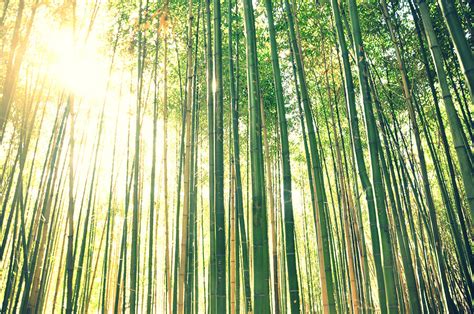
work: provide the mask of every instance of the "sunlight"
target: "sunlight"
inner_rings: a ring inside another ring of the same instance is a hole
[[[216,91],[217,86],[217,82],[215,76],[213,76],[212,83],[212,90],[214,94]]]
[[[45,52],[49,58],[48,71],[49,78],[55,81],[57,85],[66,89],[72,92],[77,96],[83,97],[89,99],[100,99],[104,94],[106,86],[107,68],[107,58],[100,53],[100,43],[98,39],[94,37],[89,37],[86,43],[79,41],[74,42],[72,29],[68,28],[62,28],[43,31],[39,29],[38,36],[39,45],[45,46]]]

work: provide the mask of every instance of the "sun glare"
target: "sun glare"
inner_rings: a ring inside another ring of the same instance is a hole
[[[60,26],[45,17],[37,22],[32,39],[32,47],[28,56],[28,62],[40,75],[48,80],[51,87],[60,93],[73,94],[75,98],[75,137],[76,145],[81,148],[81,153],[76,152],[74,165],[75,173],[87,173],[93,167],[94,159],[80,156],[93,156],[100,124],[102,124],[102,134],[100,140],[100,152],[98,176],[106,176],[111,170],[109,162],[102,164],[101,160],[110,160],[114,152],[114,142],[117,142],[117,164],[122,166],[122,160],[120,156],[126,156],[125,152],[119,149],[127,146],[127,127],[118,128],[115,136],[115,121],[121,126],[127,126],[130,115],[130,109],[125,106],[134,103],[135,98],[125,86],[124,82],[132,79],[117,68],[123,66],[124,59],[116,57],[114,71],[110,71],[111,59],[107,49],[108,43],[103,36],[106,29],[102,24],[98,24],[86,37],[86,30],[78,29],[75,35],[71,26]],[[147,148],[152,140],[148,137],[144,137],[143,149]],[[150,120],[147,116],[143,124],[144,129],[149,129]],[[57,104],[51,101],[52,107],[48,114],[55,114],[53,107]],[[78,184],[85,184],[78,175]],[[102,122],[100,122],[101,113],[104,108],[104,114]],[[106,184],[103,192],[106,193]]]
[[[48,62],[47,67],[48,74],[49,79],[53,81],[55,85],[62,87],[80,97],[88,99],[98,99],[103,97],[106,88],[107,66],[107,58],[100,53],[100,41],[91,35],[86,42],[79,40],[74,40],[72,28],[61,28],[40,32],[38,40],[40,45],[44,47]]]

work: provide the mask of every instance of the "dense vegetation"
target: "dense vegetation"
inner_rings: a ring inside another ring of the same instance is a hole
[[[474,295],[472,241],[474,217],[473,101],[474,97],[474,12],[472,1],[464,0],[212,0],[3,0],[0,9],[0,313],[112,312],[203,313],[271,313],[472,312]]]

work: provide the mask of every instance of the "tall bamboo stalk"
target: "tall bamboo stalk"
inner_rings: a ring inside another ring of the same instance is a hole
[[[254,297],[253,304],[253,309],[255,313],[266,313],[270,311],[270,304],[269,281],[270,275],[267,224],[267,215],[265,197],[265,189],[264,168],[262,142],[261,117],[260,106],[260,87],[258,79],[258,60],[257,55],[255,25],[253,3],[249,0],[244,0],[243,4],[244,16],[244,22],[246,35],[247,83],[249,108],[251,171],[252,184],[251,188],[252,196],[253,249],[253,293]]]

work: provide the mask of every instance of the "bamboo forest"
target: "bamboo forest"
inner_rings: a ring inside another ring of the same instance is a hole
[[[0,313],[356,313],[474,313],[474,7],[473,0],[0,0]]]

